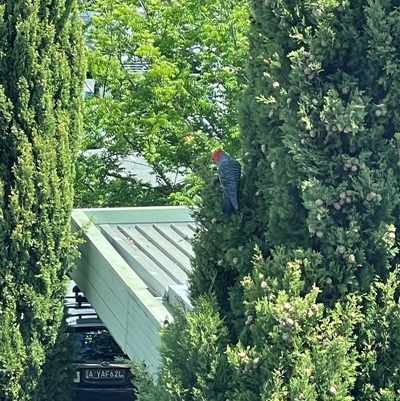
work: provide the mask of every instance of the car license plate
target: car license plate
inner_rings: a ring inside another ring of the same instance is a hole
[[[123,370],[103,369],[97,369],[95,370],[86,370],[85,374],[85,378],[88,379],[124,379],[125,375]]]

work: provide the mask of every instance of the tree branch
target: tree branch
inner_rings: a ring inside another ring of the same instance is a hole
[[[151,184],[147,183],[146,183],[140,180],[130,176],[123,176],[116,173],[110,172],[108,172],[107,175],[108,177],[112,177],[120,180],[123,181],[135,183],[137,183],[141,186],[145,188],[150,189],[154,188]]]

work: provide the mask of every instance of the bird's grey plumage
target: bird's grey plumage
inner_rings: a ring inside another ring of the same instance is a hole
[[[241,166],[239,162],[225,152],[221,152],[220,158],[217,162],[219,179],[222,187],[224,196],[223,203],[223,212],[229,214],[235,210],[239,210],[238,197],[240,188]]]

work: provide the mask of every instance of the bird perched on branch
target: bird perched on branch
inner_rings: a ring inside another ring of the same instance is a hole
[[[235,210],[239,210],[238,197],[240,189],[241,167],[240,163],[221,148],[218,148],[211,156],[211,160],[217,164],[219,180],[223,189],[223,200],[222,211],[226,214],[230,214]]]

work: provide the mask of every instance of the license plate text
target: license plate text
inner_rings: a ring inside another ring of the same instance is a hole
[[[124,371],[120,370],[112,370],[108,369],[106,370],[102,370],[98,369],[100,370],[86,370],[85,378],[90,379],[122,379],[126,376],[124,376]]]

